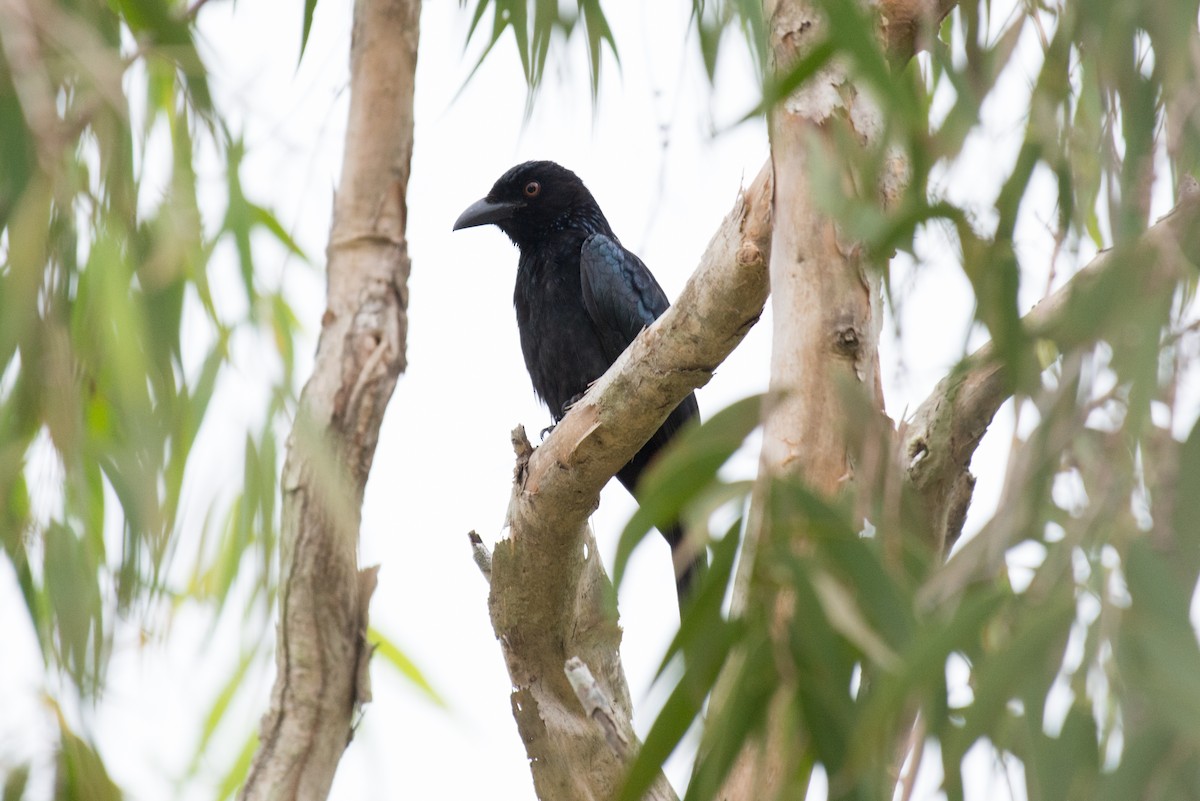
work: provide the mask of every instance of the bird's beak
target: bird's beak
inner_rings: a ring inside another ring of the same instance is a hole
[[[510,218],[521,204],[514,202],[494,202],[484,198],[470,205],[458,218],[455,222],[452,230],[456,230],[494,223]]]

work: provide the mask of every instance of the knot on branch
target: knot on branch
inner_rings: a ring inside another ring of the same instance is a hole
[[[856,325],[850,324],[844,324],[836,327],[834,339],[834,349],[837,354],[848,359],[857,359],[861,348],[861,333]]]
[[[760,265],[764,263],[765,259],[761,249],[751,242],[743,242],[739,248],[736,255],[736,261],[739,267],[750,267]]]

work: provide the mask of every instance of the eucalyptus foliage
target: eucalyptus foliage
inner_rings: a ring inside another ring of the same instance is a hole
[[[946,560],[930,546],[911,491],[865,471],[844,498],[819,498],[794,478],[765,479],[753,492],[760,513],[749,522],[751,486],[723,481],[719,468],[760,421],[760,403],[752,399],[715,416],[662,462],[623,538],[617,571],[653,522],[680,513],[711,540],[713,566],[663,665],[679,656],[685,668],[661,674],[672,690],[633,767],[624,797],[635,799],[688,730],[700,726],[701,748],[686,798],[713,798],[744,744],[763,737],[772,703],[790,732],[782,797],[801,797],[818,765],[828,778],[830,798],[890,798],[901,746],[916,721],[913,756],[939,761],[944,793],[963,798],[963,756],[980,742],[1020,761],[1021,795],[1033,799],[1200,798],[1200,648],[1189,611],[1200,573],[1200,431],[1192,398],[1200,343],[1192,299],[1199,242],[1183,241],[1177,254],[1191,270],[1178,281],[1147,282],[1159,253],[1139,246],[1162,203],[1200,169],[1197,0],[1022,0],[1003,13],[989,0],[962,3],[926,41],[929,52],[898,68],[876,38],[876,22],[857,0],[822,0],[826,37],[784,74],[771,73],[760,4],[697,1],[692,4],[702,66],[713,77],[738,25],[764,76],[746,114],[762,114],[826,65],[844,67],[880,107],[884,130],[866,146],[832,126],[840,159],[816,161],[824,211],[879,261],[935,230],[948,230],[1007,381],[1029,426],[1012,448],[1004,500]],[[85,700],[99,695],[118,620],[190,598],[222,608],[241,568],[252,567],[247,615],[263,621],[274,596],[278,422],[292,400],[295,321],[283,294],[256,271],[254,237],[266,235],[302,255],[272,214],[243,195],[238,176],[244,148],[214,106],[193,33],[196,10],[165,0],[48,0],[19,4],[0,27],[0,545],[14,572],[49,671]],[[181,555],[181,511],[194,445],[231,360],[231,342],[242,334],[276,342],[279,372],[242,451],[243,491],[230,504],[212,508],[200,539]],[[471,5],[470,37],[486,40],[482,56],[511,33],[533,98],[556,38],[584,30],[595,96],[605,47],[616,57],[617,43],[599,1],[479,0]],[[1024,139],[989,217],[953,202],[942,189],[1007,71],[1021,69],[1013,54],[1032,37],[1040,52],[1027,105],[1010,112]],[[1017,290],[1043,259],[1065,280],[1098,248],[1112,248],[1119,265],[1073,296],[1054,324],[1034,331],[1022,321]],[[118,797],[96,752],[55,705],[61,728],[56,781],[59,797]],[[1056,253],[1031,256],[1016,248],[1017,221],[1039,175],[1053,179]],[[197,199],[197,162],[206,157],[220,166],[227,201],[222,219],[204,219]],[[210,711],[197,751],[204,751],[258,651],[246,652]],[[727,602],[737,551],[749,524],[766,532],[745,567],[744,600],[733,610]],[[852,445],[857,464],[875,464],[892,446],[887,426],[865,423]],[[234,251],[242,280],[234,297],[212,292],[208,269],[223,246]],[[886,208],[872,191],[897,153],[911,172],[903,194]],[[221,790],[232,794],[255,743],[252,736]],[[30,773],[9,770],[4,798],[21,798]],[[401,652],[385,644],[384,657],[423,682]],[[316,2],[305,0],[302,50]],[[1006,556],[1034,554],[1020,569]],[[780,598],[794,610],[780,626]]]
[[[1020,769],[1011,774],[1018,799],[1200,798],[1200,648],[1190,611],[1200,573],[1200,427],[1197,423],[1197,314],[1192,300],[1200,247],[1194,198],[1200,128],[1196,2],[1037,2],[1002,12],[989,2],[961,4],[937,31],[928,52],[901,71],[892,70],[860,3],[823,0],[827,36],[791,71],[764,81],[763,112],[822,67],[837,64],[880,103],[885,129],[873,144],[833,129],[839,159],[815,159],[820,200],[846,233],[881,261],[936,229],[950,231],[996,361],[1026,423],[1012,448],[1002,501],[945,561],[933,547],[910,485],[898,485],[901,461],[873,470],[893,448],[891,428],[876,421],[865,398],[846,396],[862,423],[849,437],[856,481],[840,498],[820,498],[795,478],[760,478],[752,504],[749,487],[724,483],[716,469],[759,421],[756,402],[717,415],[661,463],[622,542],[621,560],[654,522],[683,511],[700,533],[714,535],[715,567],[673,646],[686,668],[660,676],[673,690],[633,769],[623,798],[636,799],[689,728],[699,725],[701,746],[686,799],[714,799],[745,744],[765,741],[771,724],[786,744],[778,798],[802,798],[818,766],[827,778],[829,798],[891,798],[902,759],[940,761],[941,789],[949,799],[964,798],[963,757],[981,743]],[[1024,126],[1023,143],[995,197],[994,215],[953,203],[940,186],[959,161],[1005,71],[1024,68],[1013,55],[1022,37],[1040,50],[1027,107],[1011,109],[1012,124]],[[1065,284],[1097,248],[1111,248],[1112,268],[1080,280],[1059,314],[1036,328],[1022,321],[1017,289],[1049,264]],[[1037,204],[1036,175],[1052,177],[1054,253],[1021,254],[1015,235],[1023,204]],[[1185,216],[1166,248],[1148,247],[1145,236],[1170,194],[1190,195]],[[732,583],[731,557],[748,526],[759,534],[733,611],[721,603]],[[912,173],[903,196],[886,207],[872,191],[899,152]],[[1163,259],[1184,265],[1161,281]]]
[[[52,1],[12,5],[0,28],[0,128],[5,154],[0,161],[0,545],[14,572],[50,676],[67,676],[66,685],[51,679],[46,690],[61,689],[58,785],[61,797],[113,798],[117,793],[88,742],[70,730],[72,698],[91,704],[103,691],[106,666],[121,619],[141,620],[155,637],[154,612],[185,601],[201,601],[215,614],[228,597],[239,568],[256,577],[239,600],[262,626],[274,594],[273,566],[276,560],[277,425],[293,394],[293,345],[298,327],[285,296],[257,274],[252,240],[260,231],[300,257],[304,256],[271,213],[244,196],[238,179],[244,149],[214,107],[203,62],[193,39],[193,9],[162,0]],[[187,495],[194,446],[206,423],[212,398],[230,371],[232,342],[248,335],[276,343],[277,374],[236,464],[244,469],[243,489],[231,502]],[[224,176],[224,217],[204,220],[198,197],[197,164]],[[222,247],[237,255],[241,290],[214,292],[209,271]],[[184,500],[194,509],[210,506],[206,522],[181,518]],[[12,784],[4,797],[21,796]]]

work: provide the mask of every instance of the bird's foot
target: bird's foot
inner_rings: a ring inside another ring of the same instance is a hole
[[[586,391],[575,395],[563,404],[562,411],[564,416],[570,411],[572,407],[584,398]]]
[[[565,417],[572,407],[580,401],[587,392],[583,392],[575,395],[563,404],[561,411],[563,412],[560,417]],[[557,422],[543,429],[540,433],[541,439],[544,441],[547,436],[556,428]]]

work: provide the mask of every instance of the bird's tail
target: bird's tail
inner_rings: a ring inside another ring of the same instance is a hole
[[[707,568],[707,559],[703,547],[685,564],[680,564],[680,560],[686,558],[683,552],[686,548],[684,532],[678,524],[672,524],[662,531],[664,538],[670,543],[675,569],[677,595],[681,619],[693,596],[700,586],[701,580]]]

